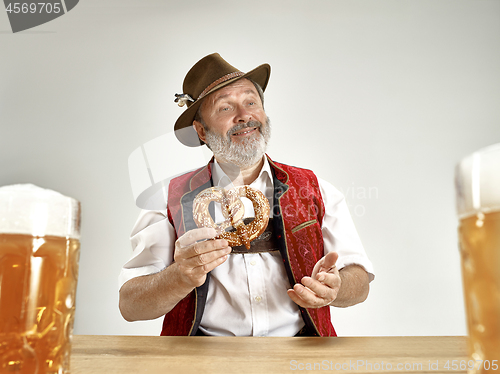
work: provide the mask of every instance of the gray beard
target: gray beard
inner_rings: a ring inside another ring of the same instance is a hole
[[[240,124],[235,126],[228,131],[226,136],[217,134],[208,129],[205,125],[206,139],[206,144],[212,151],[217,160],[222,162],[232,164],[241,168],[247,168],[257,163],[264,156],[271,134],[271,127],[269,118],[267,116],[266,124],[264,125],[257,121],[250,121],[245,124]],[[231,140],[231,135],[247,127],[255,127],[259,130],[258,134],[245,139],[241,142],[236,143]]]

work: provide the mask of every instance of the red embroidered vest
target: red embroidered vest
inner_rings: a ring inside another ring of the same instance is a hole
[[[324,255],[323,239],[321,229],[324,212],[324,207],[317,179],[312,171],[273,162],[268,158],[273,171],[274,193],[273,220],[275,232],[289,280],[291,285],[300,282],[302,277],[311,275],[314,266]],[[206,166],[173,179],[169,186],[167,209],[168,217],[178,236],[196,227],[192,217],[192,204],[195,196],[202,190],[211,186],[211,162]],[[161,336],[175,336],[196,335],[204,309],[210,276],[209,272],[206,282],[184,298],[165,316]],[[314,309],[306,309],[299,307],[308,331],[319,336],[337,336],[331,323],[329,307]]]

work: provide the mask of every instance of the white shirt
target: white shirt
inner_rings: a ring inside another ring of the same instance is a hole
[[[286,292],[290,286],[279,250],[267,253],[230,254],[227,260],[211,272],[208,294],[200,328],[206,335],[233,336],[294,336],[304,325],[298,306],[289,297]],[[131,259],[123,266],[119,279],[120,288],[129,279],[139,276],[158,272],[173,263],[173,252],[175,240],[175,231],[168,219],[165,210],[145,211],[141,212],[131,234],[131,241],[134,251]],[[351,218],[343,195],[329,183],[318,178],[319,185],[325,207],[322,229],[325,254],[335,250],[339,255],[336,265],[339,270],[347,265],[356,264],[361,266],[369,273],[370,281],[374,278],[372,265],[365,252]],[[273,184],[271,168],[266,157],[264,165],[258,177],[250,186],[263,192],[273,207]],[[211,172],[214,186],[225,185],[228,178],[216,161]],[[254,217],[252,202],[247,199],[242,199],[245,206],[245,217]],[[220,206],[215,206],[215,223],[223,220]]]

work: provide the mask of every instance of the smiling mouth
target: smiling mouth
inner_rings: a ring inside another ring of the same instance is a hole
[[[239,136],[248,134],[256,130],[258,128],[254,127],[250,127],[252,128],[244,128],[244,129],[233,134],[231,135],[235,136]]]

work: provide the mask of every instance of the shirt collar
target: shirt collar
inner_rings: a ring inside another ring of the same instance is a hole
[[[212,178],[214,186],[224,186],[230,183],[230,179],[229,178],[222,169],[220,165],[214,157],[212,172]],[[272,173],[270,165],[267,156],[264,155],[264,163],[256,180],[257,181],[268,182],[272,182]]]

